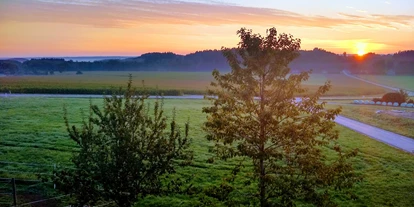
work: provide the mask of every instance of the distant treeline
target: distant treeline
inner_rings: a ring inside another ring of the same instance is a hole
[[[30,59],[31,60],[18,59],[0,60],[0,74],[11,75],[36,74],[43,75],[66,71],[180,71],[203,72],[215,70],[228,71],[229,67],[228,63],[219,50],[206,50],[184,55],[180,55],[169,52],[165,53],[149,53],[133,58],[105,60],[90,62],[65,61],[64,59],[54,58]],[[290,64],[292,72],[306,71],[312,69],[314,73],[340,73],[343,69],[356,74],[380,74],[414,75],[414,50],[403,51],[390,55],[381,55],[370,53],[363,56],[359,56],[342,54],[335,54],[319,48],[307,51],[300,51],[300,56]]]

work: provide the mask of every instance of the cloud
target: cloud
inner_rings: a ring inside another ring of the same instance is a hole
[[[373,15],[363,16],[340,13],[341,18],[336,18],[324,16],[309,16],[284,10],[252,7],[246,7],[230,4],[226,4],[215,1],[208,3],[206,1],[190,2],[178,0],[132,0],[128,1],[124,0],[75,0],[71,1],[63,0],[15,0],[0,3],[0,21],[44,22],[55,23],[65,23],[99,27],[116,27],[123,28],[150,24],[157,25],[165,24],[184,25],[207,25],[211,26],[230,25],[234,25],[287,26],[331,28],[346,25],[363,26],[368,27],[379,26],[392,28],[396,28],[394,24],[396,23],[404,25],[410,24],[410,21],[414,20],[414,16],[406,15]]]

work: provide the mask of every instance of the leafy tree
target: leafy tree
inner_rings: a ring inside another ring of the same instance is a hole
[[[4,61],[0,60],[0,74],[14,74],[18,73],[19,69],[19,63],[15,61],[11,61],[5,60]]]
[[[403,102],[407,101],[409,97],[408,92],[402,89],[400,89],[399,92],[403,100]]]
[[[408,98],[408,93],[403,90],[401,88],[399,92],[391,92],[384,94],[381,100],[384,102],[392,102],[392,103],[396,102],[400,104],[406,102],[406,101]]]
[[[66,193],[74,194],[79,206],[94,204],[99,200],[112,200],[119,206],[131,206],[138,198],[148,195],[159,195],[166,192],[165,186],[169,184],[169,180],[165,180],[166,176],[174,173],[178,164],[186,164],[193,159],[189,150],[188,124],[185,125],[184,135],[180,132],[174,118],[169,124],[169,132],[164,131],[168,128],[167,119],[164,114],[162,101],[156,100],[151,114],[150,105],[146,103],[147,96],[137,96],[131,86],[131,77],[123,96],[112,95],[104,98],[104,104],[102,108],[91,104],[89,118],[83,121],[82,127],[70,126],[65,111],[65,121],[70,138],[78,145],[79,151],[74,154],[72,158],[74,169],[65,169],[57,171],[53,179],[59,189]]]
[[[208,114],[204,127],[208,140],[215,142],[214,150],[221,159],[240,157],[252,158],[254,169],[254,175],[258,182],[257,198],[261,206],[293,206],[300,202],[310,203],[320,206],[333,206],[332,192],[352,187],[359,179],[347,159],[356,155],[356,151],[345,153],[335,141],[338,137],[338,132],[335,128],[334,118],[340,113],[340,109],[324,109],[324,103],[318,103],[319,97],[328,91],[330,83],[326,83],[318,89],[316,93],[310,96],[305,96],[298,102],[294,96],[307,90],[300,85],[309,78],[309,72],[303,72],[299,74],[289,74],[288,64],[297,57],[300,46],[300,41],[287,34],[278,34],[275,28],[269,29],[265,37],[243,28],[237,32],[241,40],[236,49],[223,48],[223,52],[232,69],[230,73],[221,75],[216,69],[213,74],[216,81],[211,83],[213,88],[207,91],[213,106],[204,107],[202,111]],[[327,153],[331,153],[328,160]]]

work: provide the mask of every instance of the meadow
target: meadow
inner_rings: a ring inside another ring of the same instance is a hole
[[[87,114],[90,100],[81,98],[68,98],[64,99],[52,98],[0,98],[0,177],[15,177],[21,179],[37,179],[35,173],[50,173],[55,163],[62,167],[70,167],[70,156],[76,148],[73,142],[68,138],[63,121],[63,105],[67,106],[70,124],[79,125],[82,120],[82,111]],[[356,200],[345,200],[343,195],[339,194],[335,197],[340,206],[410,206],[414,201],[414,156],[371,139],[341,126],[336,126],[340,133],[339,143],[347,150],[359,148],[359,155],[351,160],[357,172],[364,177],[363,181],[357,184],[353,190],[360,198]],[[210,103],[204,100],[188,100],[170,99],[165,101],[164,108],[167,116],[171,117],[173,108],[177,110],[177,121],[182,127],[184,122],[190,119],[190,136],[192,140],[192,148],[194,152],[194,162],[191,166],[180,169],[179,173],[185,176],[191,176],[194,185],[203,188],[220,183],[223,176],[229,175],[232,168],[228,162],[218,161],[212,164],[206,162],[212,155],[209,151],[209,147],[213,145],[207,141],[201,127],[205,120],[205,116],[200,109]],[[188,196],[172,196],[168,197],[152,197],[142,201],[137,205],[152,206],[196,206],[198,199]],[[95,104],[102,104],[102,99],[90,99]],[[27,165],[18,163],[30,163],[43,165]],[[329,156],[331,149],[324,149]]]
[[[109,94],[114,89],[125,85],[130,73],[134,81],[134,86],[138,88],[142,88],[142,80],[144,80],[146,86],[151,94],[160,93],[167,95],[197,94],[204,94],[213,79],[211,73],[207,72],[120,72],[97,71],[95,72],[85,72],[81,75],[76,75],[75,72],[65,72],[61,74],[57,73],[55,75],[35,76],[16,76],[0,77],[0,92],[7,93],[30,93],[73,94]],[[328,80],[332,82],[332,89],[325,95],[330,96],[351,96],[376,95],[385,93],[387,90],[383,88],[357,80],[353,79],[341,74],[312,74],[309,80],[303,83],[310,92],[317,90],[318,87]]]
[[[401,76],[403,75],[398,76],[394,76],[376,75],[358,75],[358,77],[377,83],[382,84],[389,86],[403,89],[407,90],[414,91],[414,76]]]

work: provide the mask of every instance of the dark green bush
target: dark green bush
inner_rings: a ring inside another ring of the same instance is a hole
[[[385,94],[382,98],[382,101],[387,102],[392,102],[392,103],[396,102],[400,104],[406,101],[406,97],[400,93],[394,92],[393,92]]]
[[[377,102],[382,102],[382,98],[373,98],[372,101]]]

